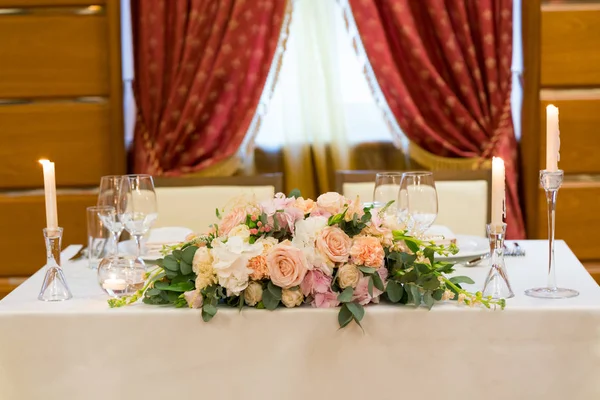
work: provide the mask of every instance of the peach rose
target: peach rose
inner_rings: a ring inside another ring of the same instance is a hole
[[[317,205],[322,209],[334,215],[340,213],[346,203],[346,199],[338,193],[334,192],[329,192],[319,196],[317,199]]]
[[[290,241],[285,241],[273,247],[269,253],[266,260],[271,281],[276,285],[284,289],[288,289],[300,285],[310,267],[302,250],[291,245]]]
[[[363,236],[359,237],[355,237],[350,252],[353,264],[362,265],[370,267],[379,268],[383,266],[385,253],[380,241],[378,238],[370,236]]]
[[[230,213],[225,215],[223,219],[219,225],[219,235],[226,235],[236,226],[241,224],[246,221],[247,215],[246,208],[240,208],[242,207],[233,209]]]
[[[295,202],[294,206],[299,209],[306,215],[306,214],[310,214],[315,208],[316,207],[316,203],[311,199],[305,199],[301,197],[298,197]]]
[[[348,235],[344,231],[337,227],[328,226],[322,229],[317,236],[316,243],[316,247],[332,261],[335,262],[347,262],[348,260],[349,252],[352,242]]]

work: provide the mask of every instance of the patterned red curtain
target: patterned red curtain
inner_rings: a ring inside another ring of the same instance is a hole
[[[233,157],[244,139],[256,110],[277,46],[288,1],[278,0],[131,0],[135,79],[133,86],[138,112],[135,130],[133,153],[133,167],[136,172],[160,175],[178,175],[200,171]]]
[[[486,0],[466,1],[444,0],[349,0],[365,50],[378,83],[397,122],[409,139],[424,149],[436,155],[448,157],[479,157],[486,159],[496,156],[502,157],[506,163],[507,183],[507,236],[516,239],[525,237],[524,225],[518,197],[517,145],[512,124],[510,103],[512,44],[512,0]]]

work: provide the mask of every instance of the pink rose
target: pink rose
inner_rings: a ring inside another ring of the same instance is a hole
[[[262,211],[268,215],[266,216],[273,216],[278,210],[282,210],[289,207],[293,206],[296,200],[296,199],[292,198],[288,198],[282,193],[277,193],[273,199],[263,202],[261,204]]]
[[[370,302],[379,303],[379,297],[383,292],[373,286],[373,297],[370,296],[368,292],[368,286],[370,277],[364,276],[359,280],[358,284],[354,290],[352,300],[357,302],[362,305],[366,305]],[[387,268],[379,268],[377,272],[381,278],[385,285],[388,274]]]
[[[225,215],[219,226],[220,229],[219,232],[220,235],[226,235],[235,227],[245,222],[247,217],[247,212],[245,208],[234,208],[230,213]]]
[[[325,293],[318,293],[314,295],[314,299],[312,303],[311,303],[313,307],[322,308],[331,308],[336,307],[340,304],[337,298],[337,293],[335,293],[330,290]]]
[[[316,241],[316,247],[332,261],[341,263],[343,262],[347,262],[352,241],[348,235],[344,231],[337,227],[328,226],[321,230],[318,235]]]
[[[273,247],[267,256],[267,265],[272,283],[282,288],[287,289],[300,285],[309,269],[309,265],[302,250],[291,245],[290,241],[285,241]]]
[[[311,213],[310,212],[310,217],[324,217],[328,218],[331,217],[332,213],[324,209],[319,207],[315,207]]]
[[[312,270],[308,271],[300,286],[304,296],[315,295],[318,293],[325,293],[330,290],[330,288],[332,281],[332,277],[327,275],[319,270]]]
[[[384,261],[385,253],[382,244],[378,238],[371,236],[362,236],[358,237],[355,237],[351,248],[350,249],[350,253],[352,261],[355,265],[362,265],[375,268],[379,268],[384,265]]]
[[[317,199],[317,205],[321,208],[333,214],[337,214],[341,212],[343,208],[346,203],[346,199],[338,193],[334,192],[329,192],[319,196]]]

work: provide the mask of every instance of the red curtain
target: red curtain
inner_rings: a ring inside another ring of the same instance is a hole
[[[160,175],[178,175],[200,171],[232,157],[238,150],[254,116],[276,49],[288,1],[279,0],[131,0],[135,79],[133,86],[138,112],[135,130],[133,153],[133,167],[136,172]]]
[[[350,0],[353,14],[367,55],[374,73],[388,104],[400,127],[410,140],[431,153],[447,157],[481,157],[487,159],[497,155],[505,160],[507,174],[507,236],[516,239],[525,237],[524,225],[518,197],[517,145],[512,124],[510,103],[512,44],[512,0]]]

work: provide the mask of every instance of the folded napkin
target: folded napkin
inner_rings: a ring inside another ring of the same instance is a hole
[[[192,233],[192,230],[187,228],[181,227],[163,227],[159,228],[151,229],[146,241],[145,244],[148,247],[153,246],[151,247],[161,246],[164,244],[171,244],[176,243],[183,242],[188,234]]]
[[[430,240],[434,242],[439,245],[445,245],[456,244],[456,237],[452,231],[448,227],[440,225],[432,225],[425,233],[425,240]]]

